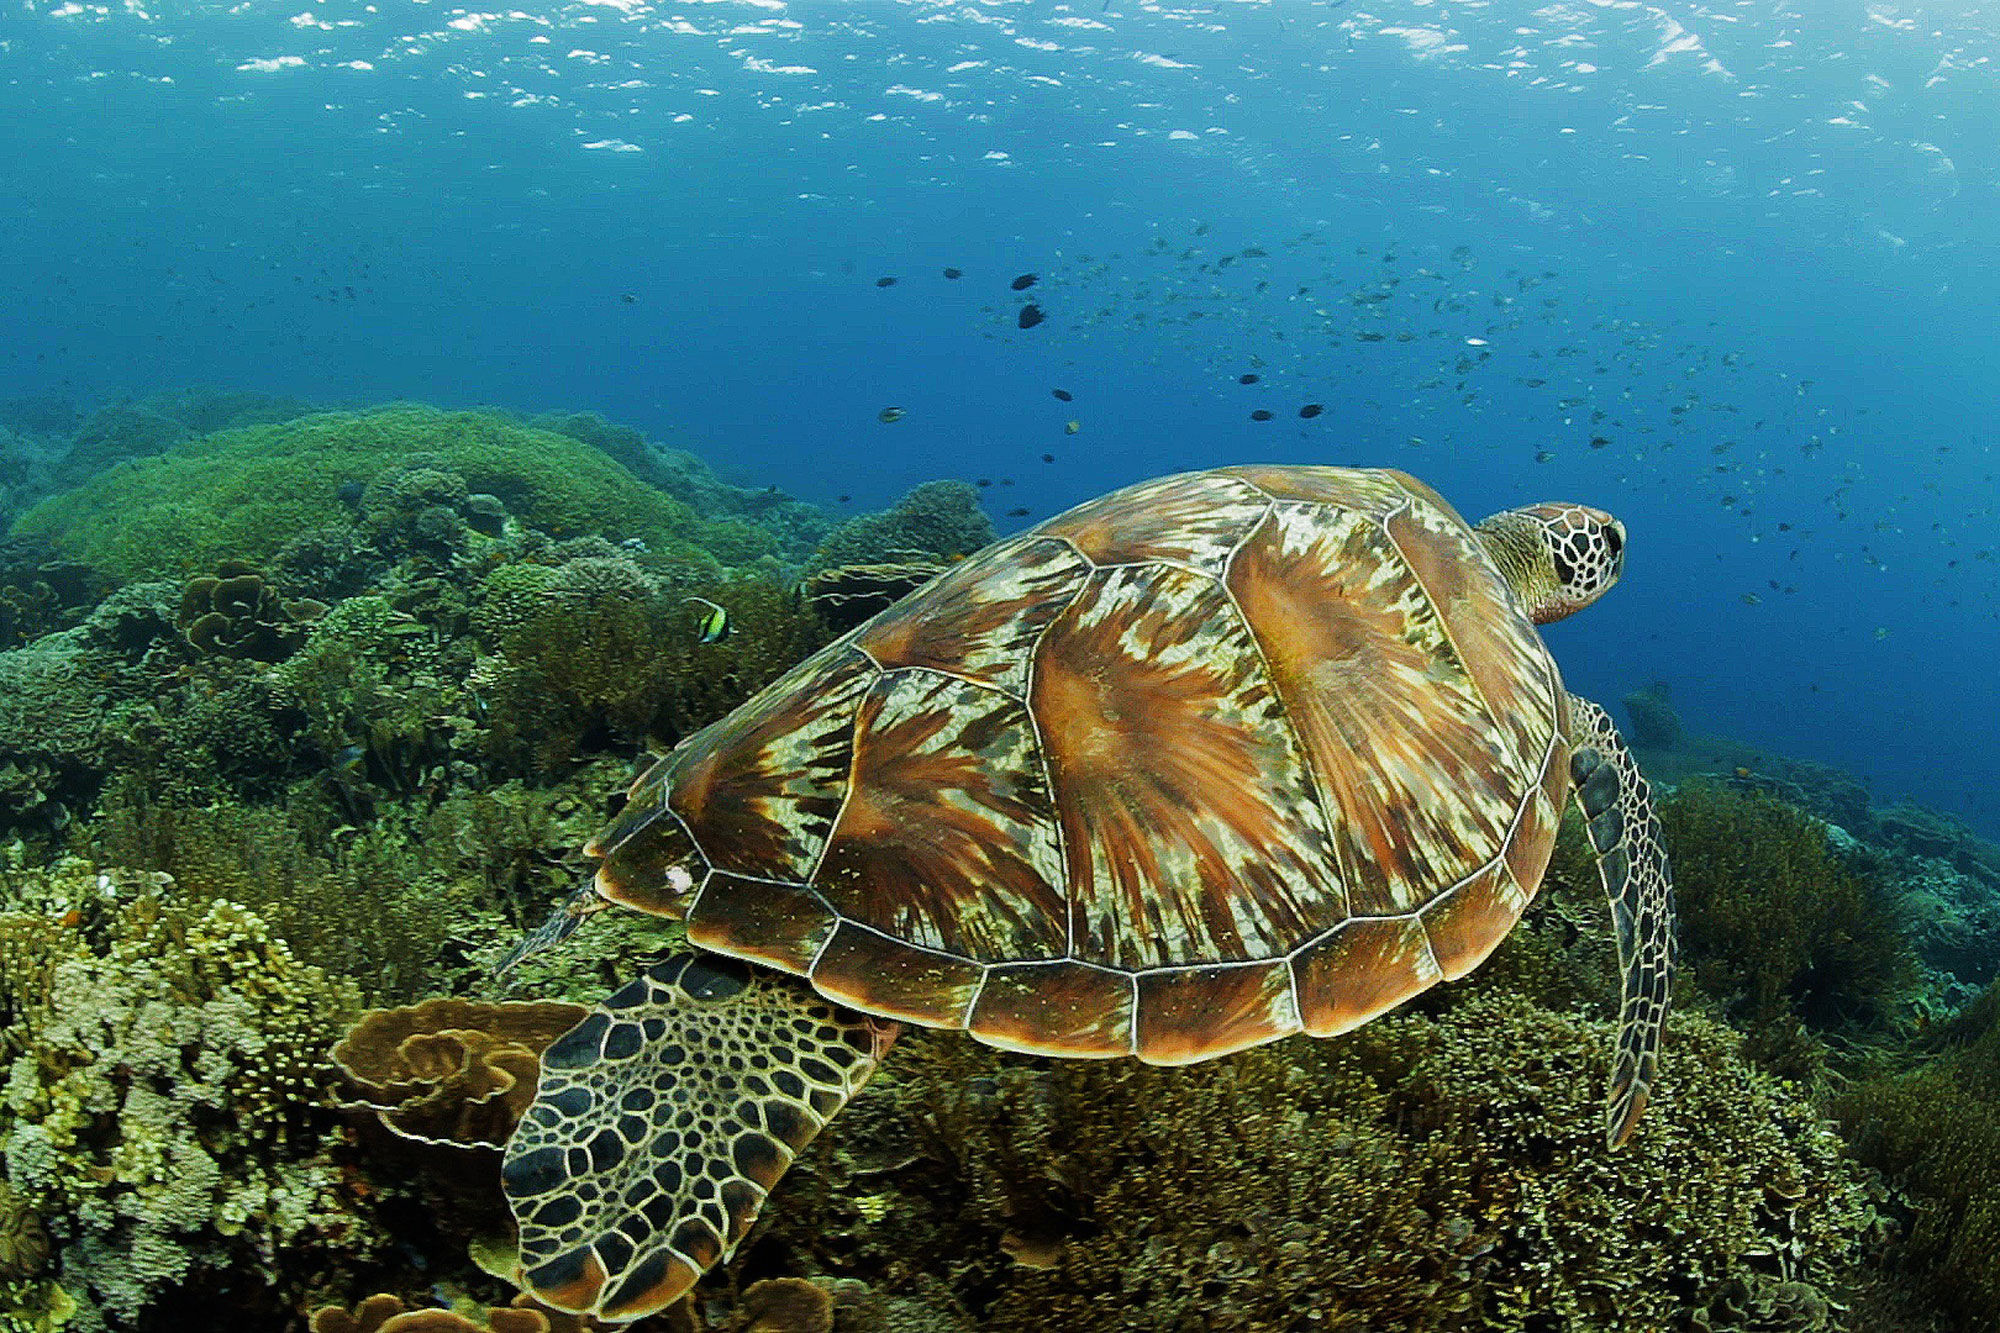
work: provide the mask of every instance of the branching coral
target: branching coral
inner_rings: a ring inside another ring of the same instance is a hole
[[[41,1003],[24,996],[11,1027],[15,1050],[0,1098],[0,1159],[14,1188],[42,1216],[59,1250],[62,1280],[73,1296],[93,1298],[92,1319],[134,1322],[169,1290],[202,1274],[256,1274],[283,1294],[300,1278],[279,1268],[281,1253],[317,1249],[321,1266],[364,1255],[370,1244],[339,1170],[322,1144],[330,1123],[324,1057],[356,1001],[351,989],[298,962],[253,914],[227,903],[185,910],[147,895],[120,906],[86,946],[64,941]]]
[[[139,790],[121,787],[96,835],[101,858],[170,876],[183,900],[195,903],[236,902],[253,909],[303,960],[358,982],[373,999],[408,999],[428,985],[450,927],[436,879],[389,825],[335,841],[329,817],[300,805],[287,809],[221,803],[195,808],[153,803]]]
[[[693,611],[670,596],[603,599],[584,607],[551,597],[504,637],[501,656],[488,668],[482,693],[491,707],[492,741],[512,763],[527,755],[540,766],[558,765],[607,742],[626,747],[648,742],[669,744],[730,709],[816,648],[826,637],[816,618],[801,608],[787,590],[760,579],[697,588],[697,593],[728,608],[733,632],[721,642],[700,643]]]
[[[1780,801],[1711,784],[1687,782],[1661,804],[1661,813],[1673,862],[1682,927],[1683,953],[1700,987],[1731,1004],[1734,1012],[1762,1036],[1766,1055],[1776,1055],[1787,1072],[1807,1072],[1795,1043],[1782,1036],[1799,1020],[1817,1030],[1881,1022],[1909,999],[1916,977],[1914,954],[1896,909],[1881,888],[1858,877],[1831,852],[1824,827]]]
[[[797,1166],[742,1262],[771,1264],[789,1249],[833,1270],[884,1272],[890,1286],[944,1273],[987,1329],[1582,1329],[1674,1327],[1728,1302],[1735,1282],[1801,1283],[1828,1294],[1845,1278],[1875,1220],[1854,1168],[1807,1104],[1742,1061],[1732,1033],[1698,1017],[1674,1019],[1671,1070],[1631,1151],[1608,1155],[1600,1129],[1609,1025],[1553,1013],[1517,995],[1491,991],[1448,1005],[1440,1016],[1396,1015],[1333,1042],[1293,1042],[1186,1069],[1160,1070],[1122,1063],[1025,1063],[959,1043],[914,1044],[846,1112],[828,1150]]]
[[[1857,1153],[1914,1196],[1915,1215],[1894,1256],[1919,1290],[1969,1327],[2000,1327],[2000,984],[1994,985],[1940,1035],[1938,1056],[1914,1069],[1857,1083],[1834,1100],[1835,1111],[1855,1142]]]

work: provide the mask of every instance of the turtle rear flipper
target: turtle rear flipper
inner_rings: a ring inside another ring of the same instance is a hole
[[[519,1227],[522,1280],[535,1297],[559,1309],[614,1320],[632,1320],[669,1305],[728,1254],[750,1229],[770,1189],[800,1151],[873,1073],[896,1027],[834,1006],[798,979],[705,955],[678,955],[651,967],[543,1052],[539,1094],[508,1145],[501,1175]]]
[[[1611,1148],[1623,1145],[1646,1105],[1655,1076],[1677,953],[1674,900],[1668,859],[1650,788],[1605,710],[1590,701],[1570,694],[1573,783],[1615,923],[1621,977],[1621,1019],[1607,1109],[1607,1138]]]

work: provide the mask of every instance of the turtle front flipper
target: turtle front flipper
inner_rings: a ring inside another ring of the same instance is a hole
[[[1669,863],[1650,788],[1605,710],[1585,699],[1570,694],[1572,779],[1615,923],[1621,975],[1621,1019],[1607,1109],[1607,1136],[1610,1147],[1622,1146],[1645,1108],[1655,1077],[1677,954],[1675,911]]]
[[[771,1188],[800,1151],[874,1072],[897,1027],[832,1005],[801,980],[709,955],[681,955],[656,963],[544,1051],[538,1095],[509,1142],[502,1169],[504,1188],[519,1226],[521,1281],[534,1297],[559,1309],[619,1321],[638,1319],[671,1303],[728,1254],[749,1230]]]

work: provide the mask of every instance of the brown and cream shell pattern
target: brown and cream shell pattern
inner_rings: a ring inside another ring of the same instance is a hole
[[[1546,869],[1569,779],[1564,695],[1554,663],[1468,525],[1427,486],[1399,472],[1279,465],[1225,468],[1142,483],[1080,507],[975,555],[791,671],[739,711],[688,739],[635,784],[623,814],[590,845],[601,895],[639,909],[684,917],[692,944],[806,976],[825,997],[886,1017],[968,1032],[1001,1048],[1075,1057],[1130,1055],[1165,1065],[1204,1059],[1287,1035],[1340,1033],[1481,962],[1521,914]]]

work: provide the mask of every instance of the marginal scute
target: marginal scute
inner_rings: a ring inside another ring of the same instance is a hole
[[[1444,980],[1457,980],[1477,968],[1512,928],[1529,901],[1502,859],[1452,889],[1424,909],[1420,916]]]
[[[1157,561],[1178,565],[1215,577],[1221,573],[1236,545],[1254,526],[1269,505],[1266,496],[1254,486],[1218,472],[1180,474],[1138,484],[1068,511],[1036,527],[1036,534],[1064,538],[1098,566]]]
[[[1410,999],[1444,978],[1420,922],[1412,916],[1391,918],[1356,918],[1299,951],[1291,960],[1303,1031],[1315,1037],[1333,1036],[1354,1029]]]
[[[608,901],[658,916],[679,917],[686,908],[690,892],[701,882],[708,868],[681,820],[664,808],[655,808],[643,823],[629,826],[629,831],[616,842],[596,869],[593,882],[596,893]]]
[[[1534,789],[1526,794],[1519,820],[1505,850],[1506,861],[1515,881],[1531,899],[1538,890],[1552,855],[1562,816],[1562,787],[1551,782],[1552,775],[1560,782],[1566,780],[1568,746],[1559,736],[1551,742],[1549,757]]]
[[[963,1026],[985,971],[979,964],[951,955],[921,949],[848,921],[842,921],[814,962],[810,975],[815,988],[828,998],[869,1012],[934,1028],[955,1029]]]
[[[838,917],[822,898],[803,886],[789,886],[715,872],[710,875],[686,915],[687,940],[699,947],[798,974],[806,972],[815,953],[831,933]]]
[[[1135,1054],[1148,1064],[1179,1065],[1224,1055],[1283,1037],[1300,1030],[1289,962],[1281,959],[1255,964],[1157,970],[1139,974]]]
[[[1077,1058],[1121,1056],[1131,1054],[1134,989],[1132,975],[1071,960],[991,967],[966,1025],[973,1036],[998,1048],[1026,1053]]]

